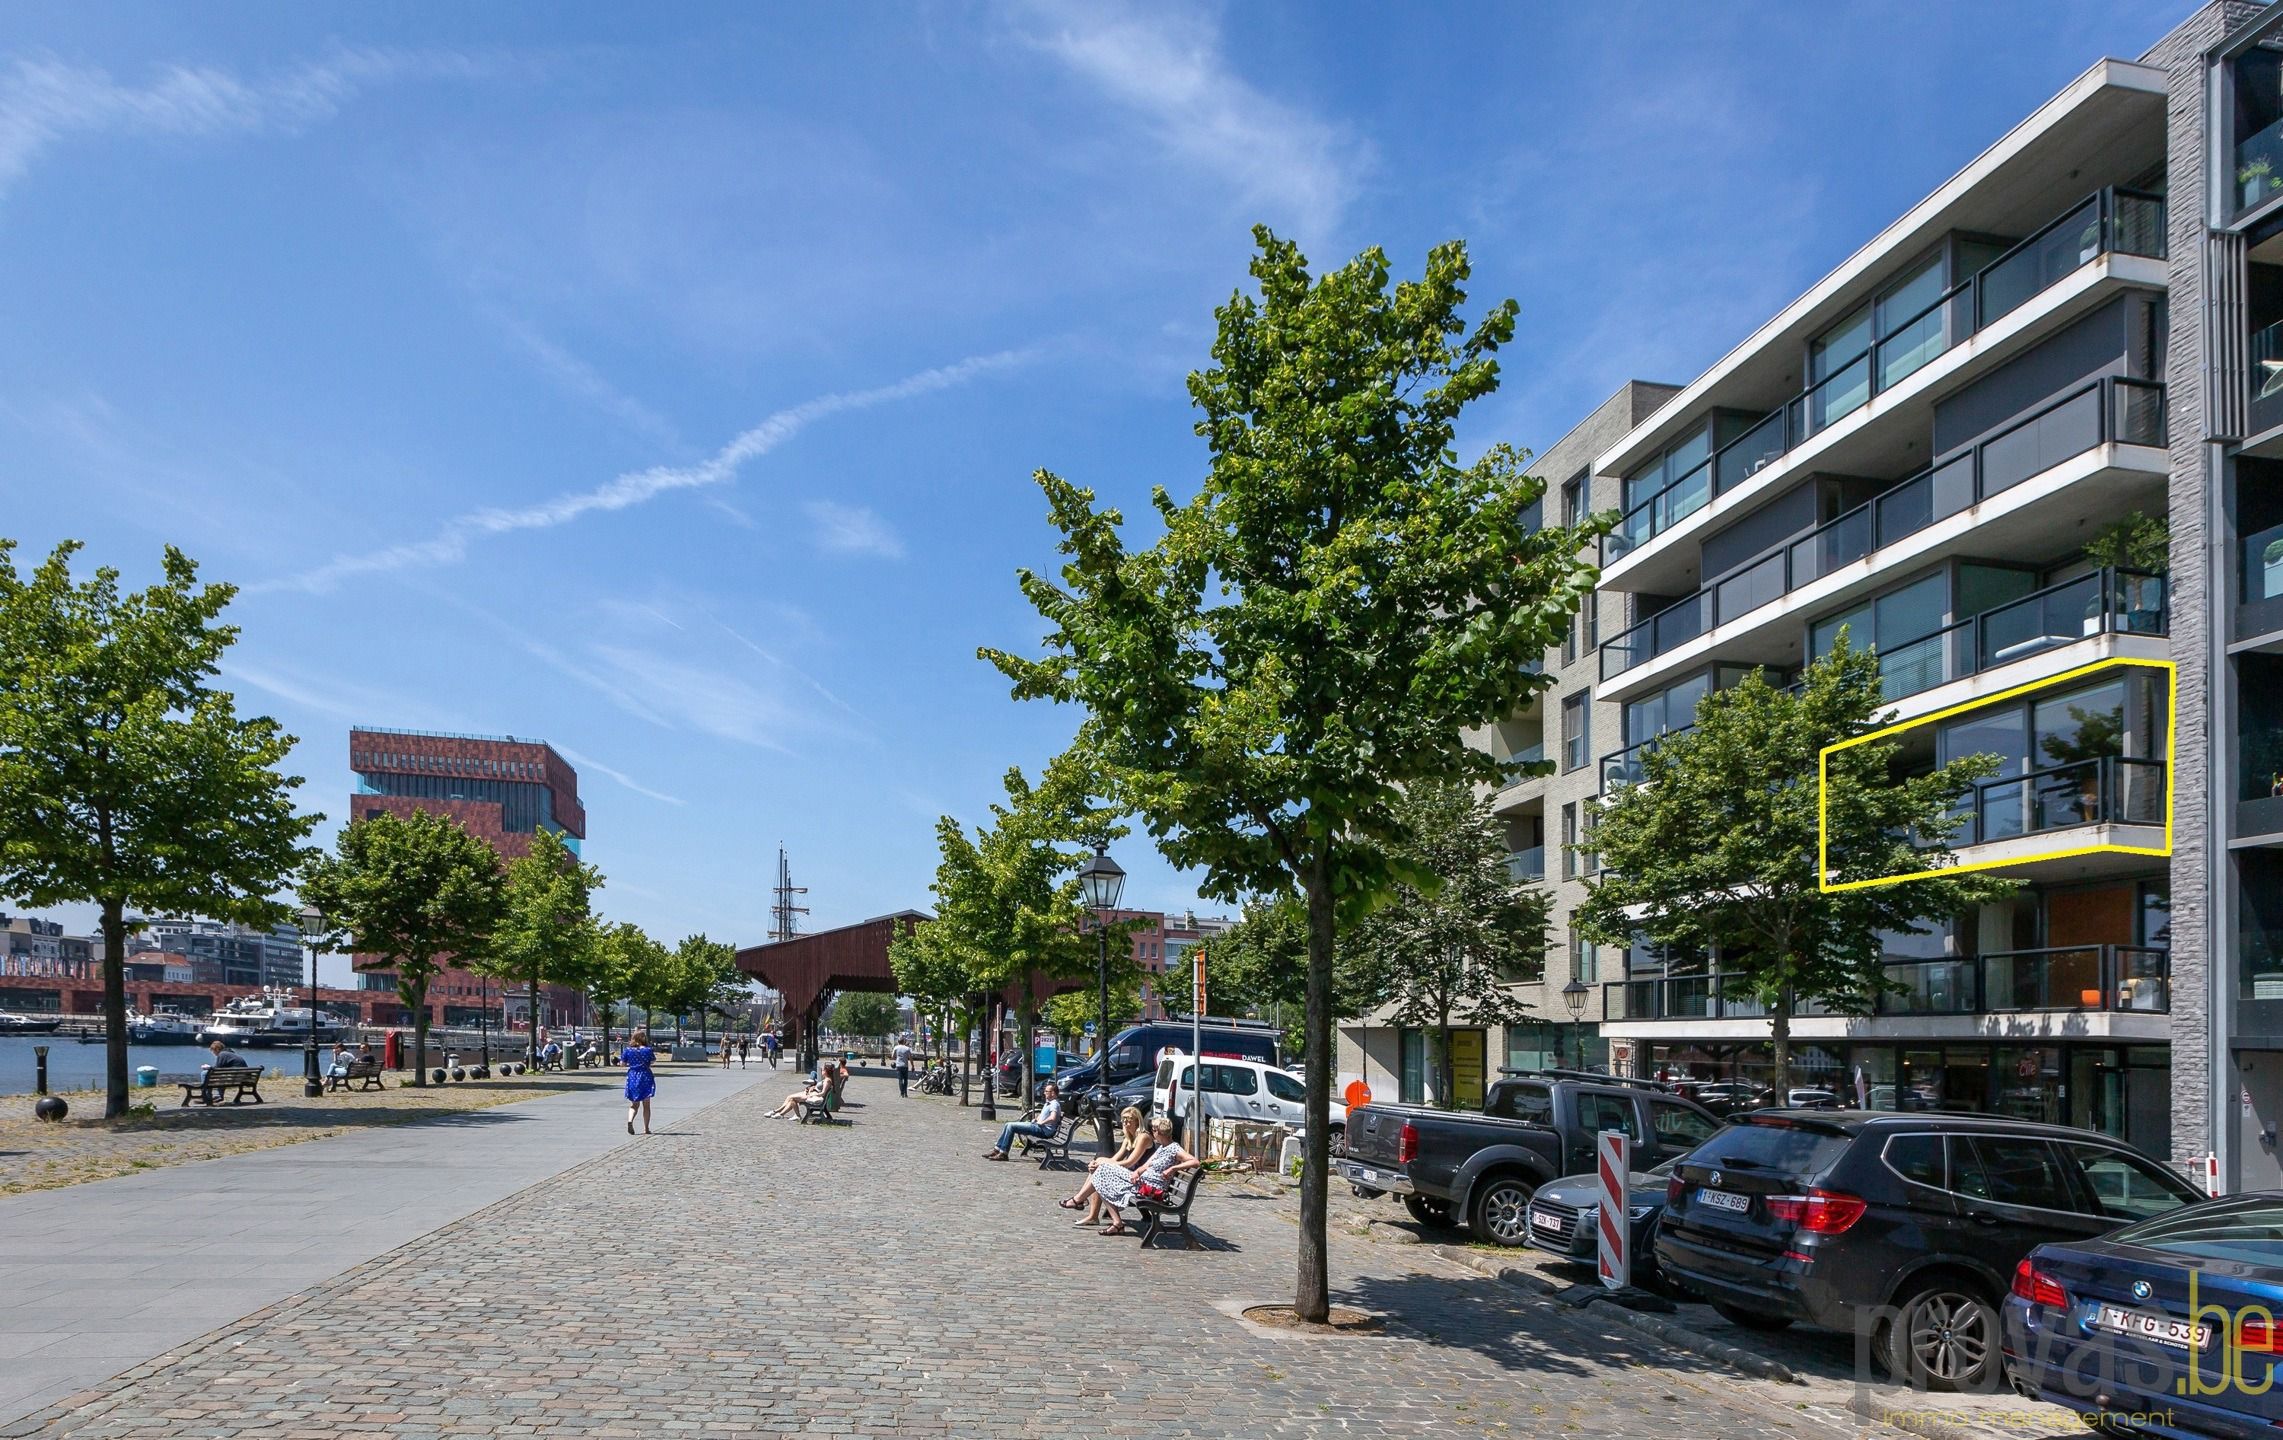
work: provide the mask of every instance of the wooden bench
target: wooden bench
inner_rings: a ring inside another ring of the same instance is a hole
[[[796,1115],[800,1123],[845,1124],[850,1122],[836,1118],[842,1099],[840,1086],[828,1088],[821,1100],[795,1100]]]
[[[1189,1211],[1201,1186],[1203,1170],[1186,1171],[1175,1177],[1166,1199],[1159,1201],[1136,1199],[1134,1205],[1144,1218],[1139,1241],[1141,1246],[1148,1247],[1162,1234],[1177,1234],[1189,1249],[1203,1248],[1189,1224]]]
[[[1077,1110],[1073,1109],[1062,1119],[1051,1136],[1030,1136],[1018,1137],[1018,1147],[1024,1155],[1037,1157],[1041,1169],[1066,1167],[1073,1165],[1070,1149],[1082,1122]]]
[[[246,1096],[251,1095],[253,1104],[265,1103],[258,1092],[257,1084],[264,1067],[247,1065],[210,1067],[198,1081],[179,1082],[183,1091],[182,1105],[186,1107],[195,1100],[201,1104],[211,1106],[222,1103],[222,1092],[226,1090],[233,1092],[229,1103],[233,1105],[244,1103]]]
[[[353,1088],[358,1091],[385,1089],[381,1076],[381,1065],[378,1057],[353,1058],[344,1071],[328,1073],[325,1087],[327,1091],[344,1091]]]

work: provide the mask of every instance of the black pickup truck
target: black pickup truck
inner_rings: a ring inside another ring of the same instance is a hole
[[[1463,1216],[1477,1238],[1512,1247],[1527,1243],[1527,1204],[1540,1184],[1596,1169],[1596,1139],[1603,1130],[1623,1130],[1632,1140],[1632,1169],[1643,1171],[1692,1150],[1722,1128],[1723,1120],[1659,1083],[1579,1071],[1504,1071],[1486,1094],[1482,1114],[1373,1103],[1348,1112],[1346,1157],[1335,1162],[1336,1171],[1363,1197],[1396,1194],[1419,1223],[1447,1227]]]

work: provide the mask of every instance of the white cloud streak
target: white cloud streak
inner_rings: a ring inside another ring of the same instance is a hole
[[[660,466],[625,473],[598,488],[562,494],[523,508],[486,508],[455,518],[430,538],[363,554],[341,556],[299,576],[247,587],[249,591],[293,589],[322,594],[350,577],[458,563],[479,540],[515,533],[552,529],[589,515],[627,510],[669,493],[720,486],[734,480],[743,466],[779,447],[819,420],[952,388],[988,374],[1025,363],[1035,352],[1022,350],[972,357],[879,387],[828,394],[772,414],[700,463],[684,466]]]
[[[364,89],[401,80],[475,78],[492,68],[484,61],[453,53],[360,49],[342,51],[267,79],[247,80],[219,67],[177,64],[161,68],[147,85],[124,85],[99,68],[72,64],[52,56],[19,58],[0,73],[0,195],[27,173],[44,152],[70,140],[98,136],[207,138],[268,132],[289,133],[330,118]]]
[[[591,770],[610,778],[623,787],[641,795],[675,806],[683,806],[686,802],[682,799],[646,786],[611,766],[560,743],[553,743],[553,748],[581,770]]]
[[[1278,218],[1320,238],[1334,226],[1358,189],[1356,172],[1369,164],[1369,147],[1339,127],[1264,94],[1234,71],[1217,28],[1208,17],[1158,9],[1031,4],[1021,38],[1139,117],[1174,159],[1216,176],[1246,201],[1283,211]]]
[[[803,506],[814,527],[817,546],[830,553],[868,555],[900,560],[905,554],[903,543],[870,507],[845,505],[826,500],[813,500]]]

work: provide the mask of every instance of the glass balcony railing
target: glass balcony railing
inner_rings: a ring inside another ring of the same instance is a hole
[[[1987,843],[2055,830],[2098,824],[2160,825],[2164,822],[2166,766],[2161,760],[2107,755],[1978,782],[1961,807],[1971,811],[1950,844],[1956,846]]]
[[[1898,322],[1872,346],[1778,408],[1688,472],[1628,508],[1600,545],[1603,566],[1614,563],[1866,403],[2105,253],[2160,258],[2166,256],[2165,201],[2158,195],[2112,187],[2090,196],[1917,313]]]
[[[2167,577],[2138,571],[2104,570],[2066,581],[1917,638],[1880,648],[1883,696],[1895,702],[1923,691],[2093,636],[2107,634],[2168,635],[2169,626]]]
[[[2234,202],[2233,213],[2240,214],[2262,203],[2283,189],[2283,119],[2278,119],[2238,142],[2234,154],[2236,185],[2232,198]]]
[[[2236,639],[2246,639],[2283,630],[2283,523],[2239,539],[2239,599],[2234,630]]]
[[[1538,881],[1545,879],[1545,847],[1542,845],[1512,852],[1507,856],[1510,879],[1516,882]]]
[[[2093,945],[1998,952],[1975,956],[1888,960],[1886,977],[1901,988],[1879,994],[1872,1007],[1878,1015],[1954,1015],[2051,1012],[2167,1013],[2169,1009],[2169,955],[2164,949],[2126,945]],[[1724,997],[1718,977],[1686,976],[1615,981],[1602,985],[1602,1021],[1764,1018],[1767,1007],[1757,999]],[[1799,1008],[1798,1014],[1842,1015],[1843,1007],[1820,1003]]]
[[[2248,361],[2250,372],[2249,431],[2256,435],[2283,425],[2283,319],[2255,331],[2249,339]]]
[[[1846,567],[2059,464],[2109,442],[2161,448],[2166,436],[2163,385],[2122,377],[2102,377],[2083,384],[1959,454],[1902,481],[1880,495],[1734,571],[1611,638],[1600,646],[1600,675],[1606,681]]]

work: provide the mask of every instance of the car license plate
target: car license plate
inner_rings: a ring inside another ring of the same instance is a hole
[[[2103,1304],[2094,1321],[2095,1328],[2173,1347],[2200,1350],[2207,1348],[2211,1335],[2211,1328],[2166,1316],[2132,1311],[2116,1306]]]
[[[1558,1233],[1563,1227],[1560,1218],[1550,1213],[1533,1210],[1530,1212],[1530,1222],[1535,1228]]]
[[[1748,1211],[1751,1204],[1750,1196],[1744,1194],[1701,1188],[1698,1193],[1700,1203],[1710,1208],[1739,1213]]]
[[[1354,1170],[1355,1177],[1364,1182],[1375,1182],[1381,1179],[1379,1173],[1369,1168],[1359,1166]]]

